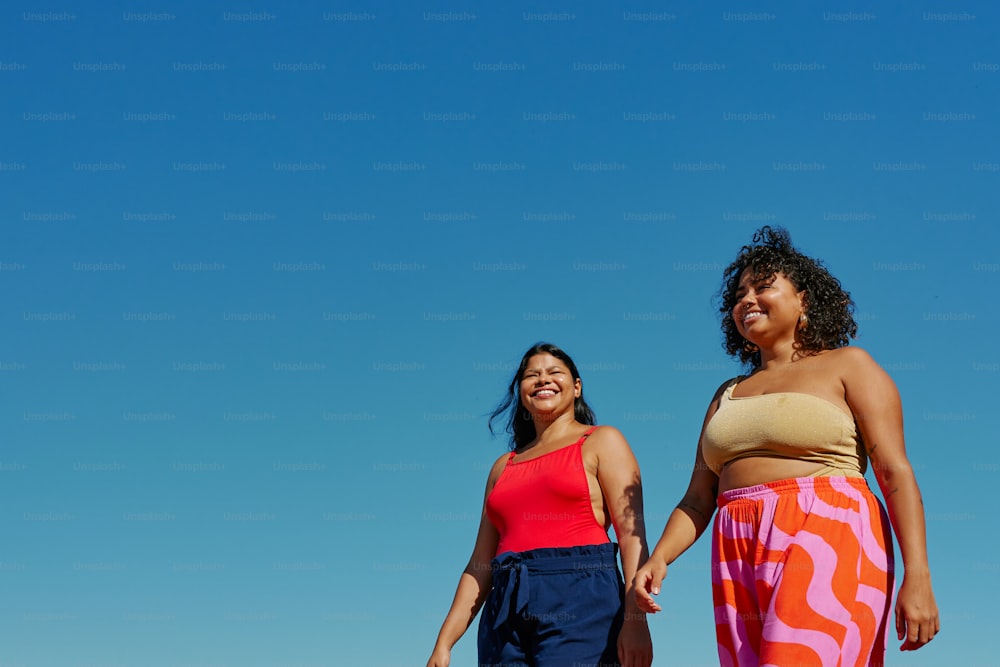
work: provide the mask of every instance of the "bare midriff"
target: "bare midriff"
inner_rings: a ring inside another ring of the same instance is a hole
[[[764,455],[757,455],[734,460],[728,463],[720,473],[718,492],[722,493],[733,489],[759,485],[783,479],[814,476],[826,466],[821,464],[779,457],[772,457]]]

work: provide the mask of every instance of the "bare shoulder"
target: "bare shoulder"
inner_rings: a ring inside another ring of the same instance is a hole
[[[626,438],[617,428],[610,426],[598,426],[584,443],[582,452],[584,463],[590,472],[596,474],[604,481],[622,476],[630,478],[638,473],[638,462]]]
[[[875,400],[898,400],[898,390],[891,376],[862,348],[850,346],[830,351],[830,358],[839,370],[839,375],[845,391],[845,397],[857,417],[859,410],[864,410],[858,405]]]
[[[854,346],[848,346],[830,350],[823,353],[828,361],[851,367],[877,365],[875,361],[867,351],[860,347]]]
[[[616,427],[605,425],[600,425],[594,430],[585,442],[589,448],[599,451],[612,451],[618,449],[629,449],[629,445],[624,435]]]
[[[505,452],[498,457],[491,466],[490,477],[491,479],[497,477],[504,469],[511,455],[511,452]]]
[[[881,367],[867,351],[862,348],[854,346],[849,346],[828,351],[823,355],[836,368],[840,370],[843,377],[848,378],[863,378],[875,375],[884,375],[885,371]]]
[[[487,492],[492,488],[502,473],[511,454],[507,452],[498,457],[492,465],[487,481]]]

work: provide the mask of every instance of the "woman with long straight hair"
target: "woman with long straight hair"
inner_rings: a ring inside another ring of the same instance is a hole
[[[452,649],[482,607],[478,639],[480,667],[567,667],[574,665],[649,667],[653,657],[645,615],[634,608],[634,596],[625,596],[624,580],[631,582],[647,551],[642,513],[641,482],[638,465],[624,436],[611,426],[595,426],[594,414],[584,399],[581,376],[570,356],[553,344],[538,343],[525,352],[505,396],[490,418],[490,431],[497,420],[505,420],[512,450],[497,459],[488,476],[483,510],[475,544],[427,667],[448,667]],[[611,543],[607,529],[614,527],[619,543]],[[619,554],[624,578],[618,568]]]

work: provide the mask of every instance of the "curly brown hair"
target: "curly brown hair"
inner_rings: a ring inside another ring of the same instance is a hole
[[[750,369],[759,368],[761,361],[759,350],[740,335],[732,318],[732,309],[736,303],[736,294],[743,272],[750,270],[755,280],[768,280],[778,273],[783,274],[799,291],[806,291],[804,302],[808,323],[797,331],[796,343],[799,350],[807,354],[843,347],[849,344],[849,339],[856,337],[858,327],[853,317],[854,304],[849,294],[819,260],[805,256],[793,246],[788,232],[784,228],[765,226],[754,232],[751,244],[742,247],[737,257],[724,271],[722,286],[719,293],[719,310],[725,350],[732,356],[736,356]]]

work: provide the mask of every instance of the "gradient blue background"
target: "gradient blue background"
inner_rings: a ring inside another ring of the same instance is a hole
[[[623,430],[643,466],[648,531],[653,542],[686,486],[702,416],[715,387],[740,369],[723,354],[713,299],[723,268],[762,223],[785,225],[803,251],[822,258],[856,298],[861,344],[893,375],[904,399],[908,449],[925,496],[932,568],[944,629],[916,655],[889,650],[890,665],[994,665],[999,563],[993,497],[998,478],[997,341],[1000,60],[993,3],[642,3],[587,5],[552,3],[9,3],[0,13],[0,313],[0,666],[419,666],[425,663],[473,543],[487,470],[506,442],[489,438],[484,417],[500,398],[522,351],[537,340],[555,341],[575,357],[599,420]],[[660,615],[650,619],[658,665],[716,665],[707,544],[703,539],[671,567]],[[454,666],[475,663],[474,628],[454,649]]]

